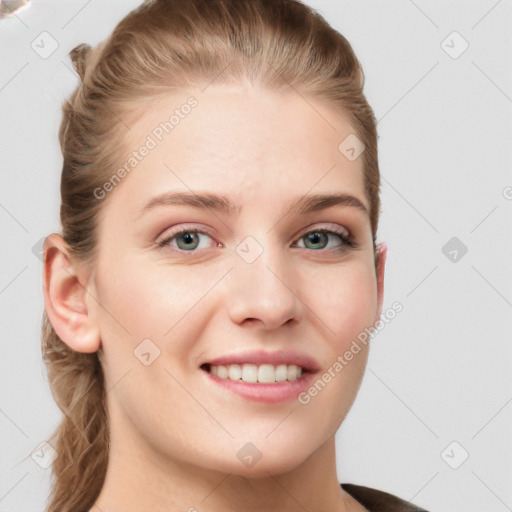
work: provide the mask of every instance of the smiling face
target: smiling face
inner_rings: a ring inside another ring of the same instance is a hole
[[[165,464],[179,463],[253,476],[290,470],[303,462],[332,437],[352,405],[360,385],[368,356],[366,345],[306,405],[297,401],[298,392],[307,390],[344,355],[360,332],[377,321],[379,299],[370,222],[363,180],[362,157],[350,162],[337,147],[353,130],[345,119],[320,101],[291,92],[280,94],[245,85],[212,85],[202,93],[194,93],[198,103],[107,196],[101,212],[91,308],[101,339],[113,454],[130,445],[133,452]],[[128,154],[142,146],[149,135],[192,95],[181,93],[153,101],[131,127],[127,140]],[[245,379],[280,380],[287,371],[290,382],[246,384],[221,378],[227,372],[236,377],[238,369],[229,368],[229,363],[238,363]],[[254,446],[263,456],[253,467],[243,463],[242,457],[256,453]],[[300,379],[291,366],[295,362],[304,369]],[[268,363],[262,370],[242,363]]]

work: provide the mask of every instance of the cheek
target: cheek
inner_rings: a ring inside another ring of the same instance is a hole
[[[198,267],[194,270],[189,268],[168,270],[160,264],[149,265],[136,260],[131,261],[127,259],[110,268],[108,274],[98,272],[98,282],[102,284],[98,289],[100,323],[100,330],[103,343],[111,345],[109,353],[120,361],[133,358],[133,352],[143,340],[150,339],[160,351],[172,354],[171,364],[191,364],[187,352],[194,341],[200,338],[207,319],[203,312],[203,303],[209,291],[218,279],[218,273],[205,269],[202,273]]]
[[[162,268],[162,263],[147,265],[142,261],[119,260],[115,266],[110,266],[107,275],[98,268],[98,298],[104,309],[98,310],[102,317],[102,334],[107,337],[128,338],[132,350],[145,338],[151,339],[161,348],[165,348],[177,354],[187,346],[187,340],[191,340],[205,328],[208,316],[200,313],[208,304],[208,293],[225,273],[225,269],[202,268],[198,264],[194,269],[188,268],[170,270]],[[374,269],[365,261],[361,259],[338,265],[325,265],[310,272],[304,270],[298,273],[294,291],[304,304],[303,312],[306,322],[314,323],[330,342],[333,349],[340,350],[366,328],[374,323],[377,309],[377,287]]]
[[[359,333],[374,323],[377,310],[377,286],[374,270],[363,261],[328,269],[315,275],[303,278],[310,283],[303,282],[303,286],[312,291],[306,295],[305,303],[316,317],[316,323],[323,325],[322,332],[325,332],[330,340],[333,349],[342,350],[356,338]]]
[[[361,332],[365,335],[365,329],[374,324],[377,310],[377,287],[375,274],[372,266],[362,261],[326,270],[323,276],[317,273],[315,279],[317,286],[309,289],[317,291],[308,295],[309,302],[305,302],[314,313],[310,316],[326,339],[324,365],[316,380],[308,390],[299,397],[299,402],[310,415],[318,419],[317,428],[327,436],[334,434],[352,406],[363,378],[369,353],[369,344],[367,338],[362,342]],[[317,283],[325,283],[320,288]],[[327,409],[331,414],[325,414]]]

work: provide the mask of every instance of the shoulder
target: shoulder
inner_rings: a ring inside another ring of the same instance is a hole
[[[429,512],[424,509],[389,493],[375,489],[363,486],[346,483],[341,485],[342,489],[349,494],[371,512],[375,511],[382,512]]]

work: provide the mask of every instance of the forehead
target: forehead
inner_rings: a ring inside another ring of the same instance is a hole
[[[350,161],[339,149],[340,143],[354,132],[345,115],[326,102],[299,94],[292,88],[279,92],[269,91],[248,84],[212,85],[204,91],[179,91],[153,98],[134,107],[130,130],[119,153],[125,155],[122,163],[128,172],[126,177],[116,191],[117,201],[136,212],[142,208],[149,198],[163,192],[205,190],[228,194],[241,202],[257,202],[258,198],[273,203],[309,193],[347,193],[355,195],[369,208],[364,189],[362,157]]]

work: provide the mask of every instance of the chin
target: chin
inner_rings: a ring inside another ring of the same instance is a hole
[[[243,448],[234,453],[235,462],[233,464],[233,459],[220,461],[224,471],[247,478],[252,478],[257,479],[290,472],[306,460],[312,454],[309,452],[305,452],[303,444],[300,452],[295,449],[287,449],[263,448],[257,451],[248,444]]]

